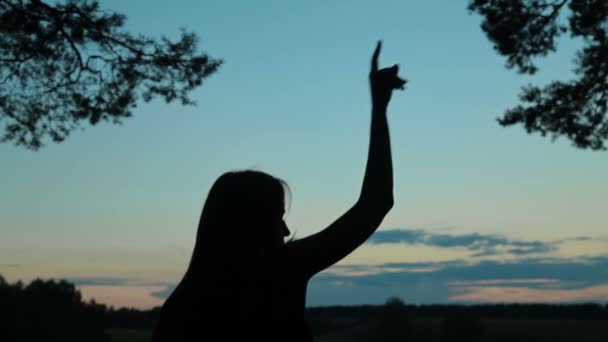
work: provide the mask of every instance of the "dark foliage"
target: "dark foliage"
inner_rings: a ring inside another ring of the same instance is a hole
[[[404,341],[411,340],[410,336],[410,321],[409,312],[403,301],[397,297],[390,297],[385,303],[379,316],[378,316],[371,335],[367,340],[374,341],[378,340],[385,341]]]
[[[156,324],[160,315],[160,306],[153,309],[144,311],[130,308],[120,308],[116,309],[111,307],[106,312],[106,328],[111,329],[143,330],[151,330]]]
[[[553,140],[560,136],[566,136],[577,148],[597,150],[606,150],[605,141],[608,137],[607,103],[608,99],[608,0],[472,0],[469,5],[469,10],[483,15],[482,29],[493,43],[496,50],[507,58],[506,67],[515,68],[521,73],[534,74],[538,69],[533,60],[556,51],[556,38],[565,33],[569,33],[572,38],[583,38],[583,46],[577,55],[575,62],[575,72],[578,78],[568,81],[554,81],[542,88],[531,85],[524,87],[520,96],[521,103],[515,107],[507,110],[498,121],[503,127],[522,123],[528,133],[537,132],[544,136],[549,134]],[[568,20],[562,20],[561,12],[568,8]]]
[[[222,62],[197,51],[198,37],[193,33],[182,30],[180,39],[174,42],[167,38],[155,39],[122,31],[126,16],[100,9],[98,1],[70,0],[49,4],[39,0],[0,0],[0,121],[5,121],[5,131],[0,140],[33,149],[41,148],[44,138],[49,137],[56,142],[61,142],[75,129],[79,128],[87,121],[94,126],[101,120],[118,123],[129,116],[139,97],[147,102],[158,96],[169,102],[179,100],[183,104],[194,104],[188,93],[202,84],[203,79],[215,72]]]
[[[485,335],[481,318],[488,319],[532,320],[536,319],[595,320],[608,320],[608,305],[590,303],[561,305],[549,304],[502,304],[464,306],[460,305],[407,305],[397,298],[391,298],[383,305],[341,306],[308,308],[306,315],[316,336],[352,337],[353,332],[362,341],[416,340],[416,336],[432,336],[427,332],[415,332],[413,322],[418,319],[442,319],[441,329],[438,337],[442,340],[478,340]],[[117,309],[96,303],[83,301],[80,293],[70,282],[38,279],[26,285],[20,282],[10,284],[0,277],[0,341],[108,341],[107,332],[113,330],[134,331],[152,331],[160,315],[160,307],[149,310],[142,310],[122,308]]]
[[[105,333],[105,321],[106,307],[93,302],[87,303],[83,302],[79,291],[71,284],[65,281],[44,280],[36,279],[26,286],[21,283],[9,284],[0,275],[0,325],[2,326],[0,340],[13,342],[24,341],[59,341],[64,342],[75,341],[108,341],[108,337]]]

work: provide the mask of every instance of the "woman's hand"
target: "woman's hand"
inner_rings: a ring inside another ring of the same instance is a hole
[[[393,89],[399,89],[403,90],[407,80],[401,79],[398,75],[398,64],[391,67],[378,70],[378,60],[381,48],[382,42],[378,41],[375,51],[372,58],[370,76],[370,82],[372,101],[372,107],[378,109],[386,109],[391,97]]]

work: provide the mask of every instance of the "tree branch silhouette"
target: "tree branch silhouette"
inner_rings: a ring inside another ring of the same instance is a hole
[[[516,68],[519,73],[534,74],[538,69],[534,62],[535,58],[544,56],[556,51],[556,38],[569,31],[571,37],[583,38],[583,46],[578,52],[575,62],[575,79],[568,81],[554,81],[542,88],[531,85],[524,87],[520,96],[520,104],[506,111],[498,121],[503,126],[522,124],[528,133],[538,132],[543,136],[550,135],[553,140],[561,136],[567,137],[576,148],[596,150],[606,150],[605,142],[608,138],[607,102],[608,98],[608,2],[604,0],[563,0],[559,1],[539,0],[474,0],[469,3],[468,10],[481,14],[483,18],[481,27],[500,55],[507,56],[506,68]],[[569,10],[568,23],[560,23],[560,12],[567,6]]]
[[[223,61],[209,57],[206,53],[198,51],[198,35],[183,29],[177,41],[164,37],[156,39],[124,32],[123,28],[126,19],[124,15],[100,9],[98,1],[70,0],[52,5],[39,0],[0,0],[0,121],[5,121],[5,130],[0,140],[35,150],[43,146],[43,140],[48,136],[55,142],[62,142],[74,129],[81,128],[86,121],[93,125],[103,120],[118,124],[125,118],[129,117],[140,98],[147,102],[159,96],[168,103],[178,100],[184,105],[194,105],[190,92],[201,85],[204,79],[216,72]]]

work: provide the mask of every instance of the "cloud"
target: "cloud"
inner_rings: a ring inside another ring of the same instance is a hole
[[[143,281],[138,279],[124,278],[100,277],[79,277],[77,278],[64,278],[68,281],[77,286],[86,300],[95,299],[96,302],[116,307],[132,307],[146,310],[156,306],[162,305],[164,298],[165,300],[176,286],[170,285],[166,282],[158,281]]]
[[[379,304],[384,303],[390,296],[397,296],[412,304],[512,302],[559,302],[604,301],[608,300],[608,256],[581,258],[576,260],[551,258],[532,258],[507,262],[489,261],[473,262],[465,260],[453,260],[442,262],[415,262],[387,263],[375,265],[336,265],[312,278],[308,285],[307,306]],[[162,303],[175,289],[177,285],[157,282],[156,287],[135,285],[127,279],[117,278],[79,278],[79,284],[96,284],[89,286],[84,286],[84,290],[95,291],[116,297],[114,302],[119,302],[116,291],[143,291],[141,298],[152,303]]]
[[[462,260],[454,260],[439,263],[433,262],[414,262],[392,263],[387,263],[376,265],[336,265],[322,272],[322,274],[331,275],[356,276],[360,276],[396,272],[421,273],[437,271],[447,266],[462,266],[470,264]]]
[[[540,254],[541,253],[546,253],[556,250],[555,246],[546,244],[542,244],[544,245],[533,246],[529,248],[512,248],[507,250],[507,253],[518,255],[524,255],[534,253]]]
[[[66,280],[72,283],[77,286],[167,286],[168,282],[156,281],[143,281],[139,279],[133,278],[102,277],[67,277]]]
[[[450,297],[450,301],[469,302],[477,302],[488,303],[503,302],[508,303],[512,302],[527,303],[544,303],[548,302],[557,303],[580,302],[591,301],[604,301],[608,300],[608,284],[574,289],[540,289],[521,287],[491,286],[485,287],[473,287],[469,288],[464,292]]]
[[[475,263],[457,260],[447,262],[395,263],[379,265],[338,265],[314,277],[309,284],[307,305],[311,306],[326,305],[375,304],[383,303],[389,296],[399,296],[409,303],[422,304],[476,302],[529,302],[534,300],[548,302],[605,301],[604,291],[608,288],[608,256],[603,257],[583,258],[578,260],[537,258],[507,262],[487,261]],[[423,273],[418,269],[430,269]]]
[[[72,283],[77,286],[89,286],[93,285],[106,286],[123,286],[129,284],[129,279],[123,278],[101,277],[80,277],[78,278],[66,278],[66,280]]]
[[[446,248],[463,247],[468,249],[474,251],[473,257],[477,257],[507,253],[517,255],[538,254],[547,253],[556,250],[556,243],[552,242],[513,240],[501,235],[482,234],[476,233],[455,235],[445,234],[435,234],[426,232],[422,230],[395,229],[391,230],[376,231],[366,243],[373,244],[402,243],[411,244],[418,244]]]
[[[94,299],[96,302],[115,307],[128,307],[142,309],[146,310],[156,306],[162,305],[163,301],[159,298],[150,295],[151,292],[157,291],[163,287],[157,286],[138,286],[130,285],[126,286],[114,285],[86,285],[78,287],[86,301]]]
[[[588,241],[593,239],[591,237],[583,236],[578,236],[580,237],[575,237],[571,239],[567,239],[569,240],[580,241]]]
[[[421,304],[445,303],[494,302],[530,302],[533,298],[546,302],[597,301],[605,300],[603,289],[608,285],[608,256],[602,257],[583,258],[578,260],[538,258],[508,262],[486,261],[475,263],[463,260],[454,260],[443,262],[418,262],[388,263],[377,265],[336,265],[312,278],[308,287],[307,306],[339,305],[381,304],[390,296],[399,296],[408,303]],[[165,300],[175,289],[175,284],[166,284],[163,289],[147,292],[151,296]]]
[[[151,296],[159,298],[164,299],[168,298],[174,290],[175,290],[176,286],[175,284],[168,284],[164,289],[157,291],[151,292],[150,294]]]
[[[423,242],[428,234],[421,230],[391,229],[393,230],[388,230],[376,231],[367,241],[367,243],[375,244],[388,243],[409,243],[407,244],[423,243]]]
[[[593,240],[598,239],[598,238],[594,238],[586,236],[578,236],[576,237],[569,238],[558,240],[557,239],[556,243],[563,243],[571,241],[589,241]],[[603,238],[599,238],[601,240]]]
[[[448,283],[449,285],[454,286],[476,286],[499,285],[520,285],[543,284],[557,284],[560,282],[555,279],[536,279],[501,279],[483,280],[461,281],[453,281]]]

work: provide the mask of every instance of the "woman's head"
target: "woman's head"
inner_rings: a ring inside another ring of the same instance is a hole
[[[284,181],[262,172],[250,170],[228,172],[220,176],[211,187],[202,212],[197,233],[197,246],[209,250],[231,246],[238,248],[243,252],[265,250],[280,247],[284,242],[284,238],[290,234],[288,229],[283,220],[285,209],[285,194],[289,189]]]

